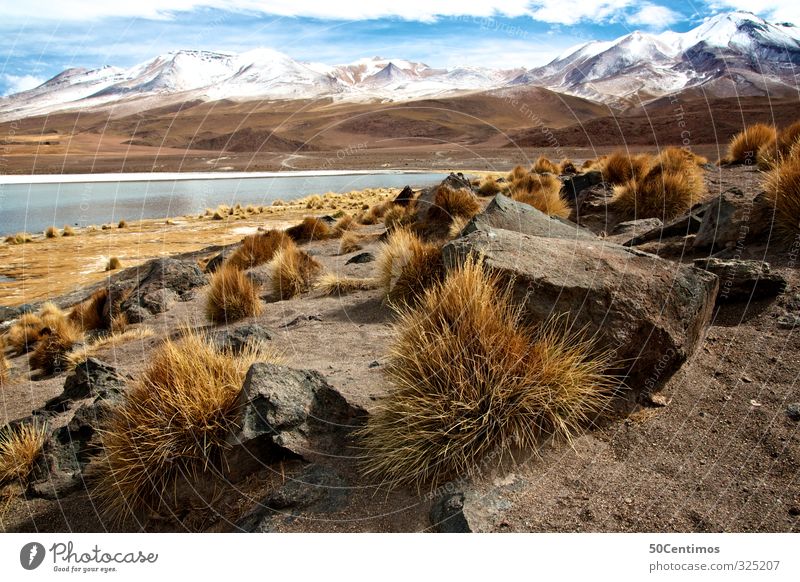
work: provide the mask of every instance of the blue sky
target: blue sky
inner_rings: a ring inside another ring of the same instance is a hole
[[[337,64],[375,55],[421,61],[438,68],[463,64],[497,67],[535,66],[544,64],[571,46],[590,40],[610,40],[636,29],[653,31],[690,29],[717,12],[735,9],[754,11],[772,21],[800,23],[800,2],[789,0],[636,1],[632,0],[362,0],[358,2],[327,0],[142,0],[131,1],[61,0],[0,0],[0,95],[31,88],[69,67],[95,68],[106,64],[127,67],[169,51],[186,48],[238,52],[261,46],[277,49],[297,59]]]

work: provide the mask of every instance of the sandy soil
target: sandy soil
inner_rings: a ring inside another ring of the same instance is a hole
[[[785,310],[788,299],[800,293],[800,278],[783,249],[761,246],[746,249],[743,258],[764,258],[791,283],[787,292],[776,300],[733,304],[716,312],[705,343],[664,388],[666,407],[637,409],[630,414],[607,420],[601,427],[575,439],[572,445],[546,445],[537,455],[479,475],[469,507],[481,517],[476,522],[487,531],[796,531],[800,525],[800,424],[789,419],[786,406],[799,401],[800,339],[796,330],[778,329],[775,318]],[[378,400],[390,390],[382,372],[392,338],[393,315],[377,290],[325,298],[316,291],[288,301],[277,301],[265,292],[266,310],[257,320],[275,331],[273,340],[291,366],[318,370],[351,401],[373,411]],[[353,458],[338,459],[337,468],[350,482],[345,505],[334,513],[276,517],[275,528],[281,531],[422,531],[429,528],[430,494],[409,490],[387,492],[362,479]],[[113,526],[99,517],[86,491],[56,501],[8,499],[1,526],[8,531],[105,531]],[[267,493],[297,473],[299,466],[269,467],[227,491],[208,509],[194,511],[177,522],[150,523],[147,530],[232,531],[236,520]],[[135,376],[139,374],[150,350],[179,324],[189,320],[205,327],[202,315],[204,292],[147,323],[156,331],[152,338],[114,347],[99,357]],[[6,419],[24,415],[61,391],[63,377],[40,381],[30,379],[24,357],[13,360],[15,381],[3,389],[3,414]],[[344,265],[350,255],[338,256],[338,241],[322,241],[306,246],[329,271],[352,276],[372,276],[376,263]],[[758,179],[740,167],[708,174],[711,191],[733,184],[757,189]],[[381,226],[362,227],[362,232],[380,232]],[[377,243],[371,243],[364,249],[375,252]],[[692,260],[692,253],[684,253],[682,260]]]

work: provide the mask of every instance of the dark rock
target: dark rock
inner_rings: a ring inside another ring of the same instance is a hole
[[[661,229],[663,226],[663,222],[657,218],[647,218],[627,221],[619,223],[613,230],[613,235],[621,235],[625,234],[633,236],[657,229]]]
[[[128,379],[117,371],[114,367],[92,357],[77,365],[73,373],[66,378],[63,392],[50,400],[44,406],[45,410],[64,410],[68,408],[71,402],[91,397],[104,396],[110,392],[116,392],[124,387]]]
[[[595,235],[571,222],[559,218],[551,217],[531,206],[514,200],[502,194],[497,194],[484,211],[477,215],[462,229],[461,236],[465,236],[475,231],[496,228],[536,236],[552,238],[598,240]]]
[[[380,367],[380,361],[379,363],[376,359],[375,361],[373,361],[368,364],[368,368],[373,369],[379,367]]]
[[[375,260],[375,256],[369,252],[363,252],[358,254],[357,254],[347,260],[345,264],[362,264],[372,262]]]
[[[136,322],[142,321],[143,317],[149,314],[161,313],[173,299],[184,301],[192,298],[194,289],[207,284],[207,279],[195,263],[169,258],[161,258],[149,262],[140,269],[145,274],[140,277],[137,284],[130,295],[122,304],[121,308],[128,316],[129,321]],[[145,312],[140,311],[137,307],[145,308]]]
[[[786,411],[787,415],[791,420],[796,422],[800,422],[800,402],[795,402],[797,403],[792,403],[788,405]]]
[[[637,246],[649,241],[670,238],[676,236],[686,236],[698,232],[702,222],[701,215],[697,212],[690,212],[690,213],[672,220],[664,226],[656,227],[634,237],[623,244],[625,247]]]
[[[318,314],[313,314],[309,315],[300,315],[294,318],[288,322],[279,327],[286,329],[290,328],[295,327],[303,323],[311,321],[315,321],[319,322],[323,321],[322,317]]]
[[[393,201],[393,204],[405,207],[409,205],[414,199],[415,195],[414,191],[412,190],[410,186],[406,185]]]
[[[272,337],[270,330],[261,324],[249,323],[238,327],[217,333],[214,337],[214,342],[219,349],[228,351],[234,355],[238,355],[249,345],[254,346],[264,342],[271,341]]]
[[[771,214],[768,210],[762,194],[753,199],[749,199],[740,193],[730,190],[722,193],[719,197],[705,205],[702,211],[703,219],[693,243],[694,249],[704,249],[708,248],[717,249],[732,248],[757,239],[771,229]]]
[[[613,350],[620,365],[616,371],[635,395],[649,394],[662,385],[701,344],[712,313],[719,283],[715,275],[691,266],[678,265],[651,255],[606,242],[582,243],[579,248],[571,240],[537,237],[497,229],[486,232],[478,231],[449,243],[443,247],[443,258],[449,270],[463,263],[468,256],[484,255],[484,265],[512,282],[516,298],[523,304],[526,315],[534,324],[568,312],[572,329],[583,329],[590,336],[594,335],[600,346]]]
[[[0,306],[0,323],[5,323],[6,321],[10,321],[18,318],[24,313],[20,307],[16,307]]]
[[[598,171],[591,171],[574,175],[563,180],[561,192],[561,196],[568,201],[574,206],[580,207],[582,200],[581,193],[586,190],[602,182],[602,173]]]
[[[462,492],[443,495],[433,503],[430,512],[430,520],[434,530],[439,533],[471,533],[472,531],[466,518],[463,513],[465,496]]]
[[[252,365],[247,374],[238,404],[241,411],[240,427],[231,439],[232,444],[251,452],[257,450],[259,455],[266,453],[268,457],[287,454],[306,459],[310,459],[317,455],[335,454],[345,450],[354,429],[364,424],[367,414],[361,407],[352,405],[316,371],[295,369],[266,363],[257,363]],[[265,459],[254,456],[253,460],[262,463]],[[236,472],[241,472],[244,468],[238,467]]]
[[[694,265],[717,275],[720,280],[720,289],[716,299],[718,303],[729,301],[759,299],[777,296],[786,289],[787,283],[783,277],[775,273],[771,273],[769,264],[765,262],[752,260],[723,260],[715,258],[694,259]]]

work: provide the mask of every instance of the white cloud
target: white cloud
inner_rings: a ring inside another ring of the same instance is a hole
[[[1,75],[3,83],[7,86],[4,95],[10,95],[31,89],[40,85],[46,80],[32,75],[23,75],[19,76],[10,74],[5,74]]]
[[[759,0],[757,3],[750,0],[714,0],[708,4],[712,10],[727,10],[732,9],[753,12],[772,22],[788,22],[796,25],[800,25],[800,3],[796,0]]]
[[[532,0],[530,14],[534,19],[550,23],[570,25],[586,20],[599,22],[608,20],[620,14],[627,8],[635,4],[635,0]]]
[[[645,3],[637,12],[628,17],[628,22],[635,25],[639,25],[656,29],[663,29],[668,27],[676,22],[680,19],[680,15],[667,7]]]

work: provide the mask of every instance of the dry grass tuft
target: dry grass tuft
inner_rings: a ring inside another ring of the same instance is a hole
[[[601,170],[605,182],[611,184],[623,184],[628,182],[633,179],[640,179],[644,177],[649,170],[653,162],[652,156],[646,154],[632,155],[622,152],[614,152],[605,158],[602,163]]]
[[[205,312],[210,321],[220,324],[236,321],[243,318],[259,315],[262,311],[262,306],[259,296],[259,288],[242,270],[228,265],[224,265],[212,275],[206,301]]]
[[[83,302],[73,307],[68,318],[85,331],[100,330],[109,329],[111,323],[104,314],[109,295],[108,289],[104,287],[93,293],[92,296]]]
[[[117,270],[123,267],[120,259],[115,256],[110,258],[106,266],[105,271]]]
[[[659,218],[665,221],[685,213],[704,195],[705,186],[700,168],[696,164],[686,163],[676,171],[666,170],[656,164],[645,177],[638,181],[632,180],[625,184],[616,186],[612,203],[621,214],[631,219]]]
[[[482,207],[474,195],[469,190],[463,189],[454,189],[447,186],[439,186],[435,194],[434,202],[428,213],[429,218],[435,220],[439,220],[448,222],[457,217],[471,218],[479,212]]]
[[[364,237],[354,232],[347,232],[342,237],[340,242],[339,251],[339,255],[347,254],[361,250],[364,247],[360,244]]]
[[[9,236],[5,238],[5,242],[10,245],[20,245],[32,242],[31,236],[27,233],[22,232],[14,235]]]
[[[308,209],[320,209],[324,207],[324,202],[323,198],[319,195],[312,195],[307,198],[305,206]]]
[[[755,124],[745,128],[743,131],[735,135],[731,140],[729,144],[727,157],[724,161],[728,163],[753,164],[757,163],[757,153],[761,147],[776,139],[777,133],[774,126],[763,124]]]
[[[376,279],[368,278],[358,278],[344,277],[331,273],[327,273],[321,277],[314,287],[327,295],[341,295],[360,290],[369,290],[378,288],[379,283]]]
[[[83,340],[83,331],[74,323],[61,314],[46,316],[42,318],[45,325],[40,332],[40,338],[30,356],[30,369],[37,369],[48,375],[58,374],[68,369],[67,355],[75,345]]]
[[[559,173],[563,175],[570,174],[577,174],[578,170],[572,160],[566,158],[561,160],[558,167]]]
[[[75,236],[75,232],[73,228],[69,225],[65,225],[62,232],[62,236],[64,237]]]
[[[152,328],[145,326],[122,330],[115,330],[112,334],[99,336],[87,343],[69,352],[66,356],[66,365],[68,370],[74,369],[80,363],[85,361],[90,357],[94,357],[104,349],[114,347],[132,340],[142,340],[153,336],[154,332]]]
[[[29,477],[41,455],[46,436],[46,426],[35,424],[20,424],[16,428],[6,427],[0,431],[0,484],[16,482],[24,487],[27,483]]]
[[[121,229],[123,229],[127,227],[128,225],[127,221],[123,219],[121,219],[118,224],[118,228]]]
[[[11,366],[6,357],[5,352],[5,340],[3,336],[0,336],[0,388],[8,379],[9,373]]]
[[[41,317],[35,314],[30,313],[22,315],[19,320],[12,325],[7,332],[6,339],[8,344],[16,355],[21,355],[28,352],[33,348],[40,338],[44,323]]]
[[[311,256],[296,247],[286,247],[279,250],[271,262],[273,292],[281,299],[289,299],[297,295],[311,290],[317,277],[322,270],[322,266]]]
[[[792,150],[795,145],[800,143],[800,122],[796,122],[778,131],[775,138],[763,144],[759,149],[757,155],[757,161],[759,169],[766,171],[770,170],[780,163],[792,157],[797,157],[792,155]]]
[[[555,176],[551,174],[540,174],[532,173],[513,183],[511,193],[514,200],[528,204],[549,215],[567,218],[570,214],[571,210],[568,204],[560,195],[561,187],[561,181]]]
[[[540,156],[534,163],[531,169],[531,172],[539,174],[549,173],[552,174],[559,174],[560,170],[559,166],[554,163],[544,156]]]
[[[464,228],[471,220],[461,217],[457,217],[451,222],[448,232],[448,238],[452,240],[459,237],[461,233]]]
[[[401,229],[393,232],[380,250],[378,258],[378,280],[389,302],[401,305],[409,305],[414,303],[428,287],[444,277],[444,269],[440,247],[432,243],[426,243],[410,232]]]
[[[274,229],[266,232],[247,236],[243,239],[241,244],[231,256],[224,263],[234,268],[245,270],[269,262],[280,248],[295,244],[286,232]]]
[[[477,190],[480,195],[485,196],[493,196],[503,191],[503,185],[496,180],[493,176],[488,176],[481,181]]]
[[[699,166],[708,163],[707,158],[698,155],[688,150],[677,147],[667,147],[660,152],[653,162],[653,166],[660,166],[664,171],[673,172],[679,172],[692,165]]]
[[[344,214],[342,217],[337,220],[333,227],[333,235],[336,237],[341,237],[347,232],[357,228],[358,224],[352,216],[348,214]]]
[[[331,229],[325,221],[311,217],[306,217],[299,224],[289,228],[285,231],[288,236],[292,238],[295,242],[300,244],[318,240],[323,240],[331,236]]]
[[[520,179],[524,178],[528,173],[526,169],[520,165],[516,165],[508,175],[507,179],[510,183]]]
[[[416,222],[418,215],[416,205],[412,204],[407,206],[393,205],[385,214],[383,218],[385,227],[389,230],[392,230],[410,225]]]
[[[365,474],[377,477],[390,487],[408,484],[435,486],[454,476],[470,476],[487,458],[499,460],[517,448],[532,449],[549,437],[568,441],[606,408],[613,386],[604,372],[610,361],[606,355],[594,353],[592,344],[566,332],[561,325],[546,325],[536,333],[523,326],[519,309],[512,304],[510,289],[498,290],[497,285],[477,263],[471,261],[426,292],[418,308],[400,312],[387,373],[394,388],[362,432]]]
[[[227,447],[226,438],[234,427],[237,419],[237,400],[246,372],[255,361],[279,361],[277,354],[264,346],[247,346],[241,355],[236,356],[218,351],[208,338],[195,332],[190,332],[178,341],[167,340],[155,354],[139,383],[126,393],[122,404],[112,411],[102,434],[103,453],[98,462],[98,478],[93,495],[109,516],[121,521],[131,517],[174,509],[165,505],[165,496],[173,492],[179,478],[192,478],[209,468],[223,470],[222,454]]]
[[[51,239],[56,238],[58,235],[58,231],[55,226],[49,226],[45,229],[44,233],[45,237]]]
[[[779,236],[789,243],[796,241],[800,235],[800,158],[793,157],[788,159],[766,174],[765,185],[765,192],[766,198],[774,210],[775,229]]]

